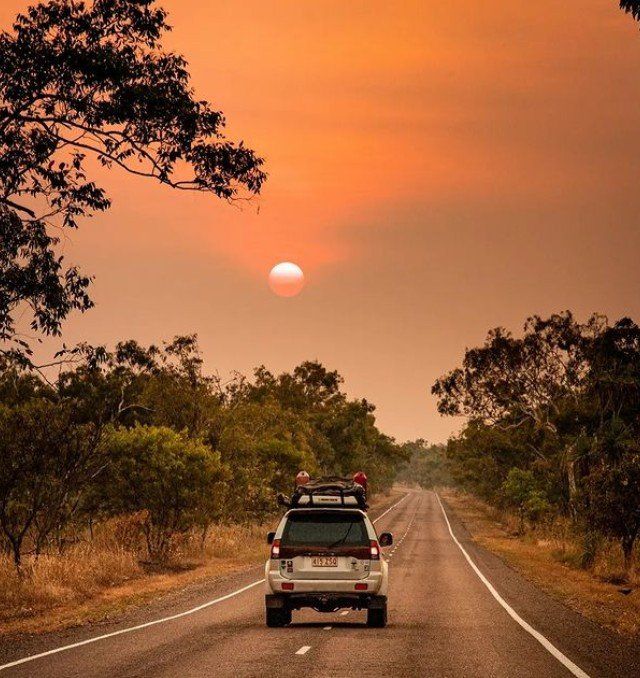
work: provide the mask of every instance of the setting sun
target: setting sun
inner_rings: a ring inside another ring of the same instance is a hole
[[[294,263],[288,262],[281,262],[273,267],[270,272],[268,279],[269,285],[272,291],[279,296],[286,297],[292,297],[298,295],[305,285],[304,274],[301,268]]]

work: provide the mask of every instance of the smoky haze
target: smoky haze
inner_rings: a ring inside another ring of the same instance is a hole
[[[428,391],[435,378],[458,363],[466,346],[478,344],[493,325],[519,329],[527,315],[571,308],[580,319],[597,310],[613,317],[639,315],[639,176],[640,38],[637,25],[610,0],[519,2],[455,0],[445,3],[405,2],[394,8],[383,2],[219,2],[163,0],[174,29],[167,44],[187,57],[197,94],[226,112],[231,136],[240,135],[266,159],[269,179],[259,199],[234,207],[205,196],[181,195],[113,171],[98,176],[114,201],[112,210],[85,223],[65,246],[66,257],[96,276],[93,292],[96,308],[65,323],[65,342],[111,343],[129,336],[150,344],[178,333],[197,332],[209,369],[249,371],[262,362],[274,371],[289,369],[302,360],[316,358],[345,375],[347,391],[375,402],[380,428],[399,438],[444,439],[458,424],[439,418]],[[305,272],[307,284],[300,297],[276,298],[266,286],[269,269],[283,259],[297,262]],[[29,2],[5,0],[0,8],[0,22],[4,28]]]

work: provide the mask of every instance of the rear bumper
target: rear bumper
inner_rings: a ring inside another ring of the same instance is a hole
[[[383,580],[383,572],[371,572],[365,579],[341,580],[291,579],[283,577],[278,572],[268,571],[266,579],[266,594],[273,594],[284,593],[288,595],[307,594],[341,594],[368,595],[380,593]],[[287,587],[294,585],[292,590],[283,590],[283,584]],[[366,590],[361,590],[362,585],[366,585]]]
[[[322,612],[331,612],[343,608],[360,609],[380,609],[385,607],[387,600],[386,596],[381,596],[366,594],[322,593],[288,593],[286,594],[269,594],[265,596],[265,603],[267,608],[273,608],[293,610],[310,607]]]

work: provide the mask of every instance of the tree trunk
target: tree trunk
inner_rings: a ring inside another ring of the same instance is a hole
[[[621,539],[621,544],[623,553],[624,561],[624,566],[625,574],[628,576],[631,570],[632,563],[633,557],[633,552],[636,536],[634,535],[627,535]]]
[[[568,505],[571,516],[575,519],[577,515],[577,511],[575,503],[577,492],[577,485],[575,467],[576,462],[575,455],[575,443],[573,443],[565,449],[565,463],[567,478],[567,484],[569,496],[569,501]]]
[[[209,532],[210,524],[208,521],[206,524],[202,526],[201,537],[201,550],[204,550],[206,542],[207,537]]]
[[[577,486],[575,472],[575,459],[571,458],[567,462],[567,470],[569,493],[570,501],[574,500],[577,493]]]
[[[11,549],[15,567],[18,574],[21,574],[21,549],[22,539],[14,539],[10,539],[11,545]]]

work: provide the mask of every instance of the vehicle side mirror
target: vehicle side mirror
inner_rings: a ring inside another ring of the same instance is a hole
[[[379,540],[380,546],[384,547],[391,546],[393,543],[393,535],[389,532],[385,532],[380,534]]]
[[[275,536],[276,533],[272,531],[273,532],[268,532],[267,537],[267,542],[270,546],[273,543]]]

